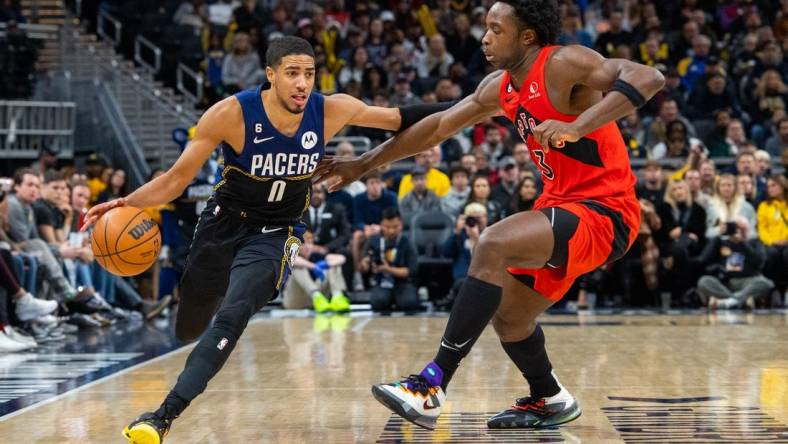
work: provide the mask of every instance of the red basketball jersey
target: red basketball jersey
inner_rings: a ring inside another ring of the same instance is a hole
[[[508,72],[504,73],[501,81],[500,102],[507,117],[513,121],[522,139],[528,146],[532,160],[540,168],[545,188],[536,205],[537,209],[569,202],[592,200],[617,206],[610,198],[628,197],[633,195],[636,178],[631,168],[627,150],[620,132],[615,122],[610,122],[593,131],[574,143],[566,143],[562,148],[553,148],[546,152],[532,135],[532,129],[544,121],[549,119],[570,122],[575,120],[577,116],[560,113],[550,102],[545,84],[545,66],[550,56],[558,46],[549,46],[542,48],[533,66],[518,91],[513,87],[511,77]]]

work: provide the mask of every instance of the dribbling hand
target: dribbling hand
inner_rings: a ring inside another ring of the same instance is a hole
[[[112,209],[117,207],[126,206],[126,198],[119,198],[95,206],[90,209],[86,215],[82,226],[79,232],[83,232],[89,229],[103,214]]]
[[[545,120],[533,129],[533,135],[545,151],[549,151],[549,149],[555,148],[559,149],[564,147],[565,143],[578,141],[582,136],[576,128],[571,123],[554,120]]]

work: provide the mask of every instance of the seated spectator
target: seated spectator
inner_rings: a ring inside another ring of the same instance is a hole
[[[280,33],[280,35],[294,35],[296,31],[296,27],[290,18],[287,7],[283,3],[279,3],[271,10],[270,17],[270,23],[266,26],[263,29],[262,35],[266,36],[270,36],[274,33]]]
[[[675,101],[679,109],[686,109],[686,102],[685,98],[687,94],[686,88],[681,84],[681,77],[675,67],[671,67],[666,70],[660,69],[662,73],[664,70],[665,84],[662,90],[658,91],[647,103],[641,111],[647,115],[653,115],[658,114],[664,101],[669,100]]]
[[[102,173],[106,165],[104,158],[100,154],[93,153],[86,158],[86,166],[87,184],[90,189],[90,203],[96,203],[100,194],[107,188],[107,182],[102,177]]]
[[[700,172],[696,169],[689,169],[684,174],[683,178],[687,183],[692,201],[694,203],[699,205],[705,211],[711,199],[711,195],[702,190],[701,185],[702,185]],[[705,230],[703,236],[705,238]]]
[[[743,148],[747,142],[746,135],[743,124],[740,119],[731,119],[726,129],[725,146],[721,146],[715,151],[711,153],[711,157],[724,157],[737,155]]]
[[[29,291],[20,285],[20,279],[16,272],[14,271],[15,267],[13,255],[9,249],[4,248],[0,248],[0,285],[4,288],[13,304],[16,317],[19,321],[26,322],[51,313],[55,311],[58,305],[56,301],[38,299]],[[5,191],[0,191],[0,224],[7,218],[10,195],[6,195]],[[4,312],[5,306],[0,307],[0,312]],[[0,319],[7,326],[11,323]],[[0,231],[3,231],[1,226]]]
[[[724,75],[716,72],[707,75],[703,84],[693,89],[689,96],[687,114],[693,121],[707,119],[714,111],[722,109],[731,110],[733,116],[740,116],[741,112],[734,91],[730,88]]]
[[[537,183],[533,177],[525,176],[518,184],[516,188],[516,192],[512,199],[510,206],[510,215],[521,212],[532,210],[538,196]]]
[[[632,45],[634,41],[632,33],[624,28],[624,14],[622,9],[616,9],[610,13],[608,22],[609,26],[608,30],[598,35],[594,46],[596,50],[606,57],[610,57],[616,47],[621,44]]]
[[[711,40],[707,36],[700,34],[693,38],[692,45],[692,55],[680,60],[678,64],[678,70],[682,77],[682,83],[688,91],[692,92],[696,82],[706,71],[706,64],[708,61],[711,48]]]
[[[260,1],[258,0],[244,0],[242,5],[238,6],[233,12],[233,17],[236,24],[237,24],[237,32],[249,32],[250,29],[257,28],[261,28],[267,22],[266,13]]]
[[[44,143],[40,149],[38,160],[31,165],[30,168],[36,171],[42,177],[48,170],[56,168],[57,166],[59,150],[56,148]]]
[[[689,186],[685,180],[668,181],[663,203],[656,210],[660,220],[660,227],[655,233],[655,239],[657,243],[664,268],[669,271],[671,278],[665,281],[664,288],[672,293],[673,299],[680,299],[694,284],[693,274],[690,268],[690,258],[694,258],[700,254],[705,243],[706,221],[706,212],[702,207],[693,201]]]
[[[729,309],[745,305],[751,309],[755,307],[755,301],[766,298],[773,287],[773,282],[761,274],[765,256],[763,244],[750,233],[751,226],[748,221],[740,218],[732,222],[730,230],[726,230],[725,236],[716,236],[711,238],[700,259],[701,263],[710,264],[705,275],[701,277],[698,283],[698,292],[702,301],[711,309]]]
[[[755,124],[752,129],[753,138],[763,143],[765,130],[762,122],[768,122],[777,110],[781,110],[785,111],[788,107],[788,87],[781,78],[779,72],[775,69],[771,68],[766,70],[761,76],[755,87],[751,92],[751,97],[748,97],[749,101],[747,110],[752,120]]]
[[[502,218],[512,214],[512,207],[513,201],[517,195],[517,187],[520,181],[520,172],[516,162],[513,157],[507,156],[501,160],[499,174],[500,179],[498,184],[493,187],[491,194],[491,199],[499,203],[503,211]]]
[[[558,44],[565,45],[578,44],[590,48],[593,46],[593,39],[589,33],[583,29],[579,8],[575,5],[570,5],[563,16],[561,22],[561,32],[558,39]]]
[[[184,26],[192,26],[197,30],[201,30],[205,24],[205,22],[208,12],[204,0],[184,0],[177,8],[173,16],[173,23]]]
[[[759,238],[766,247],[766,263],[763,271],[765,276],[773,280],[780,294],[786,294],[788,290],[788,246],[788,181],[781,175],[771,175],[768,180],[768,197],[758,207],[757,215]]]
[[[478,170],[477,159],[476,155],[473,153],[465,153],[460,159],[460,163],[463,168],[468,172],[469,178],[474,176],[478,174]]]
[[[110,177],[107,188],[98,195],[97,203],[103,203],[117,198],[127,196],[127,183],[125,171],[121,169],[115,169]]]
[[[8,204],[9,236],[15,249],[19,249],[37,256],[40,265],[56,299],[62,302],[75,298],[77,291],[64,276],[62,266],[45,242],[40,239],[37,232],[37,225],[33,210],[32,205],[40,196],[40,178],[33,170],[24,168],[16,171],[14,177],[14,194],[8,197]]]
[[[490,124],[485,127],[485,135],[483,143],[482,143],[475,148],[485,153],[489,158],[493,168],[499,167],[501,159],[510,155],[511,153],[510,149],[504,144],[502,135],[498,126],[494,124]]]
[[[741,174],[737,176],[737,185],[742,194],[747,202],[755,208],[757,208],[760,203],[760,201],[756,187],[753,180],[752,176],[748,174]]]
[[[745,199],[737,183],[736,177],[730,174],[722,174],[716,184],[715,192],[707,209],[706,234],[707,239],[712,239],[720,236],[729,235],[735,232],[735,225],[738,220],[744,220],[748,226],[745,232],[749,237],[757,237],[755,209]]]
[[[73,287],[81,286],[91,290],[95,290],[91,274],[91,267],[94,258],[91,248],[86,242],[89,238],[83,235],[71,236],[73,219],[73,210],[71,204],[71,194],[61,171],[51,170],[44,175],[44,185],[41,192],[42,198],[33,203],[33,208],[39,236],[57,252],[58,257],[64,261],[64,265],[70,282]]]
[[[689,136],[685,125],[679,119],[667,125],[666,132],[666,142],[661,142],[654,146],[650,157],[654,160],[659,160],[665,158],[684,158],[688,157],[693,147],[702,147],[702,142],[696,138]]]
[[[306,231],[303,236],[304,240],[300,248],[292,270],[292,277],[288,281],[283,292],[283,308],[288,309],[303,309],[312,306],[317,313],[322,313],[330,310],[338,313],[350,311],[350,303],[345,294],[347,288],[342,272],[342,266],[346,260],[346,256],[339,254],[326,254],[325,249],[316,245],[311,231]],[[327,298],[324,292],[329,292],[331,299]]]
[[[784,117],[779,122],[777,126],[778,130],[778,133],[771,137],[766,143],[765,147],[767,152],[773,156],[779,157],[784,152],[788,150],[788,117]]]
[[[622,119],[619,119],[617,123],[622,134],[624,142],[628,149],[629,155],[631,159],[640,158],[646,158],[648,153],[644,146],[645,134],[645,128],[641,119],[640,119],[637,111],[633,111]]]
[[[469,182],[469,174],[467,170],[460,165],[456,165],[451,168],[449,172],[451,183],[451,188],[447,194],[441,199],[441,210],[454,219],[458,217],[468,199],[470,193]]]
[[[258,54],[254,51],[249,42],[249,35],[246,33],[237,33],[233,38],[229,54],[227,54],[222,65],[222,79],[227,93],[232,94],[246,89],[263,82],[265,78],[264,72],[261,68],[260,60]]]
[[[653,160],[649,160],[643,168],[644,173],[642,182],[636,186],[636,193],[639,199],[644,199],[652,204],[655,209],[661,205],[665,194],[665,178],[660,164]]]
[[[710,129],[704,140],[709,150],[710,157],[724,157],[730,155],[730,148],[726,139],[728,138],[728,127],[732,119],[730,110],[724,109],[718,109],[712,113],[714,124]]]
[[[352,250],[354,261],[354,269],[359,270],[361,259],[363,255],[362,248],[367,239],[380,233],[380,224],[384,210],[391,208],[397,209],[397,197],[393,192],[384,189],[381,175],[378,170],[368,172],[364,178],[367,192],[357,195],[353,200],[353,225]]]
[[[442,256],[452,259],[452,274],[453,282],[451,295],[456,294],[466,277],[471,261],[472,252],[487,224],[487,214],[484,206],[477,203],[470,203],[464,208],[463,213],[456,218],[456,224],[452,234],[445,242],[442,247]],[[449,300],[453,299],[450,295]]]
[[[423,79],[428,78],[434,78],[447,77],[451,66],[454,62],[454,57],[447,51],[444,37],[440,34],[436,33],[431,36],[428,40],[428,45],[425,51],[417,51],[414,55],[414,65],[417,70],[419,77]]]
[[[436,145],[431,148],[416,155],[415,158],[416,163],[421,166],[427,171],[426,176],[426,185],[427,189],[432,190],[439,198],[444,196],[448,193],[451,186],[450,180],[446,174],[436,168],[439,165],[441,153],[440,146]],[[402,177],[399,188],[398,197],[401,199],[409,192],[413,189],[412,175],[408,174]]]
[[[500,203],[491,199],[491,189],[489,180],[484,176],[476,176],[471,182],[471,188],[468,200],[466,204],[474,203],[478,203],[486,208],[488,224],[491,225],[503,218],[503,209]]]
[[[516,162],[521,175],[526,172],[531,172],[537,181],[541,178],[541,174],[537,166],[532,161],[528,147],[524,142],[517,142],[513,148],[513,156]]]
[[[354,157],[355,153],[353,145],[350,142],[344,141],[339,143],[336,147],[335,155],[338,157]],[[365,186],[363,181],[358,180],[345,187],[345,191],[349,193],[352,198],[360,194],[365,192]]]
[[[759,175],[759,167],[756,161],[755,152],[748,148],[747,150],[739,153],[736,157],[736,162],[731,171],[737,175],[747,174],[753,179],[753,184],[755,188],[755,198],[760,202],[766,195],[766,178]]]
[[[406,75],[401,74],[398,75],[394,84],[393,92],[390,97],[389,100],[391,106],[400,107],[418,104],[422,102],[411,90],[411,85],[409,79]]]
[[[345,88],[351,80],[356,82],[360,85],[363,81],[364,73],[370,65],[368,58],[368,53],[366,47],[360,46],[353,51],[352,53],[350,62],[340,70],[337,80]]]
[[[689,121],[679,113],[679,109],[676,101],[671,99],[667,99],[662,102],[658,116],[649,126],[646,135],[645,144],[648,149],[650,149],[659,142],[665,142],[667,133],[666,130],[669,123],[678,120],[682,121],[687,129],[687,133],[692,137],[696,137],[695,129]]]
[[[386,311],[391,310],[394,304],[398,310],[416,310],[420,308],[419,296],[415,284],[418,261],[418,255],[414,246],[402,232],[403,228],[402,221],[396,208],[389,208],[383,211],[380,233],[369,238],[364,249],[366,255],[361,261],[361,269],[363,273],[372,272],[376,283],[373,287],[370,297],[370,303],[374,311]]]
[[[473,57],[479,50],[481,46],[480,41],[471,34],[471,25],[470,20],[466,14],[460,14],[455,17],[454,22],[454,34],[449,40],[447,46],[449,51],[453,56],[455,60],[459,62],[464,66],[469,66]]]
[[[413,189],[402,198],[399,203],[399,207],[403,221],[409,225],[412,218],[417,212],[427,211],[440,210],[440,199],[436,196],[434,192],[426,187],[426,178],[427,170],[422,166],[418,165],[412,170],[411,177],[413,185]]]
[[[240,2],[236,0],[220,0],[214,3],[213,3],[208,6],[208,16],[209,22],[213,25],[217,25],[223,27],[227,27],[233,19],[233,11],[240,6]]]
[[[699,168],[700,179],[701,181],[700,190],[707,195],[712,196],[715,194],[715,190],[717,179],[718,179],[716,165],[712,159],[706,159],[701,162]]]

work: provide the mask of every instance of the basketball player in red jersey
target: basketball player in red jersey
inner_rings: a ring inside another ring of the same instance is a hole
[[[532,211],[515,214],[487,228],[475,248],[467,279],[456,299],[436,357],[418,374],[397,382],[372,386],[373,395],[383,404],[407,420],[429,429],[434,428],[450,378],[491,319],[504,349],[530,384],[530,394],[487,421],[490,428],[547,427],[571,421],[581,414],[577,401],[557,380],[545,350],[544,334],[535,319],[564,295],[577,277],[622,256],[633,242],[639,227],[639,206],[634,191],[636,179],[630,167],[627,151],[615,121],[643,104],[664,86],[664,79],[656,69],[625,60],[605,59],[594,51],[580,46],[553,47],[559,31],[559,12],[555,0],[500,0],[492,6],[486,18],[487,30],[482,42],[486,59],[499,70],[484,78],[473,94],[447,110],[425,118],[406,131],[356,159],[331,159],[323,162],[316,175],[333,180],[332,189],[339,189],[373,168],[415,154],[446,139],[459,130],[501,112],[512,120],[542,173],[545,189]]]

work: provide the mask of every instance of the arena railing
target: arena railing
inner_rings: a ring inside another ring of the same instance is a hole
[[[176,72],[176,86],[178,91],[186,97],[189,102],[193,104],[199,103],[202,101],[204,92],[204,80],[201,74],[191,69],[183,63],[179,63]],[[190,90],[188,85],[193,85],[194,89]]]
[[[100,11],[97,18],[97,34],[107,41],[111,42],[114,46],[118,46],[121,40],[122,30],[122,25],[120,21],[112,16],[107,11]],[[108,25],[111,25],[111,29],[107,29]]]
[[[76,118],[76,104],[71,102],[25,101],[14,101],[0,100],[0,158],[32,159],[37,157],[41,148],[45,146],[57,149],[62,157],[73,157],[74,145],[74,134]]]
[[[140,35],[135,38],[134,49],[134,58],[144,69],[156,75],[161,69],[161,62],[162,50],[147,39]],[[144,52],[151,53],[153,54],[153,61],[149,62],[145,57]]]

